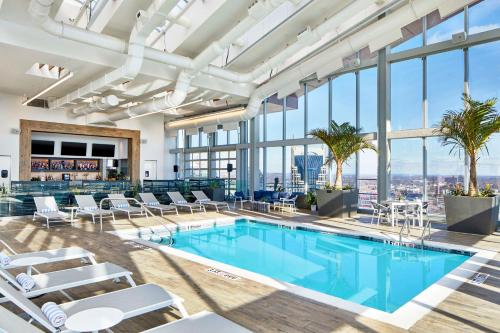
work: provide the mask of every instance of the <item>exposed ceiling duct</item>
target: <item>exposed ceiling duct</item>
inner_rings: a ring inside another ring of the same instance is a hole
[[[163,98],[158,101],[153,100],[127,109],[109,116],[109,121],[116,121],[147,113],[156,112],[162,109],[169,109],[174,108],[183,103],[188,93],[192,80],[202,69],[207,67],[212,61],[222,54],[227,47],[245,32],[256,24],[287,0],[261,0],[253,4],[248,10],[248,15],[221,38],[213,42],[193,59],[191,69],[181,70],[177,79],[174,91],[170,92]]]
[[[114,95],[110,95],[105,97],[94,97],[92,101],[86,106],[81,106],[83,107],[73,109],[71,113],[75,117],[88,114],[95,112],[104,111],[112,107],[116,107],[119,103],[118,98]]]
[[[445,5],[447,15],[463,7],[467,4],[476,0],[464,0],[453,2],[452,6],[448,0],[429,1],[425,0],[413,0],[375,23],[358,31],[325,51],[278,75],[266,83],[257,88],[251,96],[245,110],[231,113],[213,114],[206,118],[196,121],[198,127],[226,122],[242,121],[251,119],[257,115],[263,100],[269,96],[316,72],[321,70],[335,59],[342,59],[360,50],[368,45],[373,52],[397,40],[402,37],[401,28],[406,25]],[[172,128],[169,124],[165,124],[167,128]],[[178,120],[173,124],[179,124]]]
[[[64,107],[101,93],[127,80],[133,80],[137,75],[141,68],[144,56],[144,51],[146,39],[155,28],[164,22],[165,17],[177,3],[177,0],[155,0],[146,11],[139,11],[136,15],[136,23],[131,31],[128,46],[127,57],[123,65],[95,80],[63,97],[56,100],[52,103],[51,107],[55,108]],[[37,18],[42,26],[47,27],[53,30],[52,26],[53,20],[48,17],[50,9],[55,0],[31,0],[29,10],[31,16]],[[84,111],[88,113],[92,110],[101,110],[96,108],[85,108]],[[73,115],[82,115],[86,113],[79,113],[79,109],[75,109]],[[104,108],[113,105],[103,104]]]

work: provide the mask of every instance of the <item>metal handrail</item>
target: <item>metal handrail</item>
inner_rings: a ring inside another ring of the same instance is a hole
[[[426,236],[425,234],[427,230],[428,232],[428,238],[430,241],[431,237],[431,220],[429,219],[428,218],[427,222],[422,231],[422,233],[420,237],[421,245],[424,246],[424,241]]]
[[[407,215],[406,217],[405,215],[405,219],[403,224],[400,230],[399,235],[399,242],[402,243],[403,233],[406,227],[406,237],[408,238],[410,235],[410,220]]]
[[[102,210],[103,210],[102,206],[103,202],[107,201],[118,200],[125,200],[133,202],[139,205],[146,213],[146,218],[148,218],[148,214],[149,214],[153,217],[157,216],[155,215],[141,202],[134,198],[103,198],[100,202],[100,229],[102,233]],[[170,229],[161,221],[158,222],[165,228],[169,234],[170,238],[168,246],[171,246],[173,243],[173,235]],[[154,228],[153,230],[150,226],[149,228],[153,234],[155,233]]]

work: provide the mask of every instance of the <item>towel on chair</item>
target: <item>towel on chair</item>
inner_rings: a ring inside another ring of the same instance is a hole
[[[52,302],[46,302],[41,308],[42,312],[47,318],[52,325],[57,328],[62,326],[64,325],[67,318],[67,316],[64,312],[56,303]]]
[[[16,280],[26,292],[30,291],[35,285],[35,282],[32,277],[28,275],[25,273],[21,273],[16,276]]]
[[[10,261],[10,257],[1,252],[0,253],[0,266],[5,266],[9,265],[11,260]]]

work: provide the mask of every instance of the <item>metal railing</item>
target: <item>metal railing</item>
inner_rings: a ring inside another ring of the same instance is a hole
[[[139,205],[144,211],[145,213],[146,218],[150,218],[148,216],[149,213],[152,217],[156,217],[143,203],[134,198],[103,198],[100,202],[99,206],[100,210],[100,230],[102,233],[102,217],[103,203],[107,201],[111,201],[113,200],[120,201],[125,200],[128,202],[132,202]],[[169,242],[168,246],[171,246],[173,243],[173,235],[171,231],[162,221],[158,221],[168,233],[169,235]],[[155,234],[155,230],[151,227],[149,227],[149,230],[154,234]],[[110,209],[113,209],[111,206]],[[112,206],[112,202],[111,205]]]

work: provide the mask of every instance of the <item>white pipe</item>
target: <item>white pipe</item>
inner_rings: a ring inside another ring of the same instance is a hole
[[[250,97],[248,104],[244,112],[235,113],[231,115],[223,114],[223,119],[216,114],[214,114],[209,118],[196,121],[196,126],[200,127],[208,125],[218,124],[223,121],[227,122],[242,121],[251,119],[257,115],[263,100],[267,97],[275,93],[279,90],[312,74],[323,67],[328,65],[332,59],[344,58],[361,49],[372,42],[376,38],[385,38],[384,36],[391,33],[391,29],[399,29],[411,22],[422,17],[435,10],[448,0],[431,1],[425,0],[412,0],[410,4],[403,7],[373,24],[359,31],[323,52],[275,77],[255,90]],[[452,9],[447,3],[446,11],[453,11],[462,7],[464,3],[458,3]],[[469,3],[476,0],[468,0]],[[387,41],[388,44],[393,41]]]
[[[138,74],[142,66],[144,55],[145,42],[152,30],[164,21],[164,17],[163,13],[167,14],[176,4],[177,0],[154,0],[146,11],[139,11],[136,15],[137,22],[133,27],[130,36],[128,46],[128,55],[124,64],[111,72],[106,74],[98,79],[62,98],[58,99],[53,103],[53,107],[62,107],[66,106],[83,95],[84,96],[97,92],[101,92],[122,83],[126,80],[133,80]],[[74,115],[81,115],[92,111],[90,110],[98,111],[101,109],[90,107],[92,108],[84,108],[83,111],[74,110]],[[32,0],[32,3],[38,3],[40,6],[40,1],[46,1],[46,5],[51,1],[46,0]],[[36,10],[35,6],[30,6],[32,11]],[[105,104],[108,109],[111,105]],[[83,89],[87,86],[87,90]]]
[[[175,101],[182,103],[181,97],[185,97],[192,79],[198,72],[205,68],[215,59],[223,53],[226,48],[230,46],[232,42],[236,40],[247,31],[254,26],[275,9],[288,0],[262,0],[254,3],[248,10],[248,15],[228,32],[220,39],[212,43],[205,49],[196,56],[193,60],[193,66],[189,71],[185,70],[181,71],[178,81],[183,77],[183,84],[176,88],[172,95],[177,95]]]
[[[115,95],[111,95],[101,98],[96,98],[90,103],[86,106],[81,107],[76,109],[73,109],[71,113],[72,116],[77,116],[89,114],[95,112],[103,111],[116,106],[120,103],[118,99]]]

